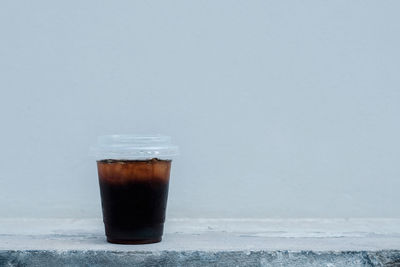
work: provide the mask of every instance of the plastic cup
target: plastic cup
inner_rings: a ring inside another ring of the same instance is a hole
[[[165,214],[167,202],[171,163],[173,158],[178,152],[178,148],[172,145],[170,137],[158,135],[109,135],[98,137],[98,145],[92,149],[93,153],[96,157],[100,189],[103,219],[108,242],[122,244],[143,244],[160,242],[162,238],[165,219]]]

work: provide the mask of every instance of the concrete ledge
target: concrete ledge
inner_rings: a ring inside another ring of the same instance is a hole
[[[76,220],[70,219],[1,219],[0,224],[0,266],[206,266],[350,266],[400,266],[400,219],[257,219],[176,219],[167,221],[164,239],[161,243],[148,245],[117,245],[106,243],[101,219]]]
[[[259,251],[247,252],[239,251],[235,252],[177,251],[166,251],[158,253],[139,251],[124,252],[118,251],[66,251],[62,252],[58,251],[0,251],[0,266],[394,266],[400,266],[400,251],[394,251],[366,252],[365,251],[337,252],[320,252],[304,251],[300,252],[278,251],[273,252],[267,251]]]

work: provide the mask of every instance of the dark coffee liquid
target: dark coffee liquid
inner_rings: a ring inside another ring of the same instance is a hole
[[[153,159],[145,161],[111,160],[103,160],[98,162],[100,189],[102,201],[103,219],[105,226],[107,238],[109,242],[127,244],[160,242],[163,231],[168,193],[169,175],[171,161]]]

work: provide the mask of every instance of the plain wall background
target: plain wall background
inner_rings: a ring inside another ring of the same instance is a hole
[[[164,133],[172,136],[181,149],[181,155],[173,164],[168,211],[170,217],[400,217],[400,140],[400,71],[400,1],[212,1],[1,1],[0,6],[0,149],[0,217],[100,217],[101,213],[95,161],[88,157],[88,147],[94,143],[97,135],[115,133]]]

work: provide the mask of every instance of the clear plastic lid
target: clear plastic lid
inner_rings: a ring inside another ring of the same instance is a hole
[[[91,148],[91,154],[98,160],[108,159],[137,160],[150,159],[154,158],[163,159],[171,159],[178,154],[178,146],[172,145],[170,136],[156,135],[105,135],[103,136],[99,136],[97,140],[97,145]]]

